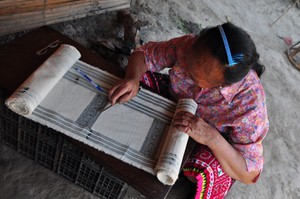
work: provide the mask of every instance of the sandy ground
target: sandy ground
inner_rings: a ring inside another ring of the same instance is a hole
[[[299,84],[300,72],[290,64],[284,52],[289,46],[277,36],[283,37],[287,36],[291,37],[294,43],[300,40],[300,25],[299,21],[300,10],[294,6],[274,24],[270,26],[288,7],[293,1],[275,0],[245,1],[233,0],[221,1],[199,0],[189,0],[185,1],[177,0],[160,1],[156,0],[132,0],[132,11],[142,20],[148,21],[149,25],[141,29],[141,36],[144,41],[157,40],[165,40],[188,33],[197,31],[201,28],[218,25],[229,20],[247,31],[255,42],[261,57],[261,61],[266,67],[266,71],[262,77],[262,81],[266,92],[270,124],[270,130],[264,142],[265,167],[258,182],[254,185],[247,186],[240,183],[236,183],[226,199],[234,199],[240,198],[249,199],[293,199],[300,198],[300,158],[299,153],[300,147],[298,143],[300,126],[300,102],[300,89]],[[94,196],[26,158],[0,143],[0,198],[95,198]],[[120,34],[121,29],[117,28],[115,17],[115,12],[78,20],[53,25],[53,27],[89,48],[94,49],[95,41]],[[137,193],[131,192],[132,196],[127,194],[126,198],[144,198]],[[12,35],[0,38],[0,40],[11,41]]]

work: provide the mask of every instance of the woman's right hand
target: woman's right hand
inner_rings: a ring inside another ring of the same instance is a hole
[[[114,105],[117,103],[123,103],[128,101],[132,99],[132,98],[136,96],[139,90],[139,80],[130,80],[124,79],[114,86],[108,91],[108,98],[112,105]]]
[[[108,98],[112,105],[114,105],[117,103],[122,103],[126,102],[130,100],[137,95],[137,94],[139,90],[139,85],[140,85],[139,81],[143,73],[147,72],[147,67],[145,63],[144,57],[144,53],[139,51],[132,53],[129,58],[128,63],[126,70],[126,74],[124,79],[110,89],[108,93]]]

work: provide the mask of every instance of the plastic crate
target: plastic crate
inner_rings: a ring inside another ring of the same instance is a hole
[[[70,143],[65,140],[63,142],[60,160],[58,168],[58,173],[63,176],[72,181],[76,184],[84,188],[92,193],[97,196],[104,199],[120,199],[125,193],[127,189],[127,184],[117,178],[111,174],[103,167],[87,155],[85,154]]]
[[[54,171],[99,197],[103,199],[122,199],[128,188],[127,184],[117,178],[102,166],[74,146],[58,132],[24,117],[18,115],[10,110],[4,105],[4,101],[0,97],[0,139],[8,145],[44,166]]]
[[[35,155],[37,139],[37,133],[39,132],[35,132],[27,129],[19,129],[18,149],[18,151],[24,154],[30,158],[34,160],[35,159]]]
[[[98,164],[91,158],[84,154],[83,158],[81,162],[78,174],[75,183],[81,186],[87,190],[91,192],[93,192],[103,168],[102,166]]]
[[[16,151],[18,144],[18,123],[15,121],[11,121],[10,119],[0,116],[0,140],[7,144],[11,147],[15,149]]]
[[[0,140],[7,144],[11,147],[15,149],[17,149],[18,137],[18,122],[19,116],[15,113],[8,109],[6,105],[4,104],[4,100],[2,95],[0,91]]]
[[[0,105],[1,103],[0,108],[0,117],[3,118],[8,119],[8,120],[17,122],[18,120],[19,115],[12,111],[4,104],[4,100],[1,100]]]
[[[24,117],[20,117],[19,127],[18,138],[18,151],[24,154],[30,158],[34,160],[35,160],[36,149],[37,143],[38,134],[40,126],[39,124],[35,122]]]
[[[38,134],[38,135],[35,158],[36,162],[37,162],[52,170],[55,170],[58,160],[59,152],[60,154],[61,142],[60,133],[54,130],[44,126],[42,126]]]
[[[20,129],[24,129],[28,130],[32,132],[38,133],[39,129],[42,125],[41,125],[38,123],[32,120],[26,118],[22,116],[20,116],[19,123],[19,127]]]
[[[107,170],[105,169],[104,168],[99,178],[96,186],[93,193],[101,198],[106,199],[122,199],[126,192],[128,187],[127,184],[117,178]]]
[[[83,153],[75,147],[70,143],[64,139],[58,167],[58,174],[59,174],[65,177],[73,182],[76,180],[79,169],[81,162],[81,158],[82,160]]]

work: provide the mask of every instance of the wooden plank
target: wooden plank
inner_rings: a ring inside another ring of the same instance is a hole
[[[49,9],[62,6],[67,5],[71,3],[75,4],[79,2],[77,1],[72,2],[64,0],[50,1],[28,0],[26,1],[20,1],[14,2],[16,1],[10,1],[6,2],[0,1],[0,11],[1,15],[17,14],[18,13],[30,12],[35,11]],[[87,0],[83,0],[82,2],[85,1]]]
[[[62,15],[63,12],[70,13],[70,12],[75,13],[81,10],[90,11],[96,9],[96,10],[103,7],[105,8],[107,4],[113,5],[117,5],[121,3],[121,1],[118,1],[118,3],[114,3],[113,1],[107,1],[102,3],[97,6],[94,5],[89,2],[87,2],[79,4],[72,4],[59,7],[55,8],[47,9],[43,9],[32,12],[19,13],[7,15],[4,15],[0,16],[1,20],[9,20],[14,21],[17,19],[23,20],[27,20],[29,19],[25,17],[37,17],[35,18],[41,17],[41,13],[50,13],[48,12],[59,14],[57,15]]]
[[[16,3],[12,1],[10,1],[7,3],[0,1],[0,15],[7,15],[24,13],[44,10],[48,10],[60,7],[65,7],[72,5],[83,5],[84,7],[84,4],[95,5],[110,2],[120,2],[120,0],[50,0],[46,1],[34,0],[27,0],[29,1],[18,2]]]
[[[20,23],[20,24],[28,22],[33,23],[36,21],[40,21],[45,19],[49,19],[50,20],[54,18],[65,17],[69,17],[73,15],[80,15],[86,13],[88,14],[99,11],[99,10],[103,10],[119,6],[127,6],[127,2],[126,1],[122,4],[118,3],[113,3],[109,2],[101,5],[97,7],[93,6],[87,6],[87,5],[83,7],[82,5],[72,5],[67,7],[48,10],[44,10],[35,12],[16,14],[8,16],[0,16],[0,22],[6,23],[2,25],[8,25],[6,26],[12,25],[16,26],[16,24]]]
[[[130,7],[130,0],[83,0],[79,1],[61,0],[47,0],[47,6],[35,11],[14,13],[12,11],[10,14],[0,14],[0,31],[0,35],[3,35],[23,30],[29,29],[60,22],[76,19],[101,13],[114,10],[124,9]],[[24,9],[28,2],[21,0],[9,1],[6,0],[2,2],[0,0],[0,5],[2,6],[5,4],[13,6],[13,2],[18,2],[20,6],[24,6],[21,8],[14,7],[20,10]],[[38,5],[42,5],[41,1],[33,0],[29,1],[29,2]],[[0,8],[0,13],[1,13],[1,7]],[[55,7],[52,6],[55,5]]]
[[[45,25],[54,24],[52,23],[57,23],[74,19],[81,18],[89,16],[96,14],[100,14],[105,12],[117,10],[122,9],[124,9],[128,7],[127,5],[124,6],[120,6],[108,8],[104,10],[98,10],[97,12],[91,13],[86,13],[75,15],[71,17],[64,17],[57,19],[56,18],[51,20],[52,19],[48,19],[47,21],[40,22],[40,21],[35,23],[17,24],[13,25],[13,24],[9,27],[7,27],[8,31],[2,31],[0,27],[0,31],[3,35],[8,34],[12,32],[17,32],[21,30],[29,29],[42,26]],[[2,26],[1,24],[0,22],[0,26]]]
[[[87,10],[89,11],[95,9],[97,9],[103,7],[107,7],[107,5],[120,5],[125,3],[128,4],[128,0],[107,0],[103,1],[104,0],[97,2],[81,2],[80,4],[76,3],[72,4],[68,4],[58,7],[54,8],[50,8],[37,10],[38,11],[52,11],[54,12],[58,9],[66,12],[70,12],[70,8],[78,9],[79,8],[83,10]],[[25,18],[27,13],[31,13],[32,12],[28,12],[22,13],[21,12],[19,13],[10,14],[4,15],[5,14],[0,15],[0,17],[9,17],[6,19],[10,19],[10,17],[15,17],[19,18],[23,17],[23,13]],[[78,10],[72,10],[72,12],[76,11]],[[36,11],[31,11],[34,12]]]

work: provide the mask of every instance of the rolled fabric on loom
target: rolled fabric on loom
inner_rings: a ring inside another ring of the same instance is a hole
[[[167,137],[155,169],[157,178],[165,185],[173,185],[176,181],[178,177],[184,154],[188,141],[189,136],[185,133],[178,130],[171,124],[167,134]],[[178,102],[175,114],[180,111],[186,111],[195,114],[197,107],[197,103],[192,99],[180,99]]]
[[[29,116],[40,103],[57,83],[64,75],[74,64],[81,56],[80,52],[74,47],[70,45],[63,44],[25,80],[19,87],[5,102],[5,103],[10,109],[18,114],[25,116]]]

